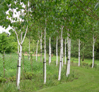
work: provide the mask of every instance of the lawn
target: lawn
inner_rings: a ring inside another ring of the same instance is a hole
[[[23,68],[23,63],[22,61],[21,77],[21,81],[20,86],[21,90],[20,92],[54,92],[88,92],[99,92],[99,86],[98,88],[99,83],[99,79],[98,81],[99,75],[99,71],[98,60],[95,61],[95,62],[97,65],[93,70],[90,66],[91,62],[91,59],[84,59],[86,60],[80,63],[82,63],[81,67],[78,67],[77,64],[77,58],[71,58],[71,73],[69,77],[68,78],[65,76],[66,72],[66,64],[62,69],[62,77],[61,81],[58,81],[58,66],[55,65],[55,61],[56,57],[54,55],[52,58],[52,62],[50,66],[48,63],[48,58],[47,59],[47,82],[44,86],[43,81],[43,62],[38,62],[40,61],[40,57],[38,57],[38,61],[36,63],[35,58],[34,56],[32,61],[28,60],[28,56],[25,56],[24,59],[24,71]],[[16,79],[17,65],[18,55],[16,54],[6,54],[5,58],[6,76],[3,80],[3,63],[1,53],[0,55],[0,92],[18,92],[17,88],[16,87]],[[32,65],[31,66],[31,61],[32,63]],[[48,57],[48,54],[47,56]]]

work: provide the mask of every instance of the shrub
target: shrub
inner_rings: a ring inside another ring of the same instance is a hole
[[[16,81],[16,76],[12,76],[14,77],[10,77],[9,80],[13,82],[14,81]]]
[[[0,77],[0,83],[2,83],[3,81],[3,83],[7,81],[7,79],[5,78]]]
[[[31,80],[33,78],[34,74],[30,72],[26,72],[24,75],[25,79],[30,79]]]
[[[88,66],[88,63],[83,62],[82,65],[84,66]]]

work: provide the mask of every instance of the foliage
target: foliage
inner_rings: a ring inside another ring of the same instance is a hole
[[[0,51],[1,53],[6,52],[12,52],[16,51],[17,43],[16,43],[14,38],[16,37],[10,36],[6,33],[2,33],[1,35],[0,33]]]

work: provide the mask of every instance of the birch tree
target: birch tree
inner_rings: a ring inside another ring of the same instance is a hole
[[[65,39],[65,66],[66,64],[66,37]]]
[[[42,61],[42,30],[41,32],[40,43],[40,48],[41,52],[40,56],[41,54],[40,59],[41,63]]]
[[[36,53],[36,62],[38,58],[38,49],[39,39],[37,42]]]
[[[61,80],[61,75],[62,63],[62,39],[63,29],[61,27],[61,33],[60,46],[60,58],[59,71],[58,76],[58,80]]]
[[[56,67],[58,64],[58,35],[56,38]]]
[[[24,7],[22,2],[20,1],[21,2],[15,1],[17,2],[12,2],[16,5],[20,7],[16,7],[18,8],[18,12],[17,13],[15,9],[14,10],[15,6],[14,8],[12,4],[11,5],[12,7],[13,8],[8,11],[9,13],[8,14],[10,15],[10,12],[13,12],[9,19],[12,23],[12,26],[14,31],[16,35],[17,40],[19,47],[19,52],[18,50],[19,54],[18,52],[19,56],[18,54],[19,57],[18,57],[17,72],[17,79],[16,80],[17,88],[20,89],[20,83],[21,71],[21,67],[22,53],[22,45],[26,36],[28,29],[28,27],[29,23],[28,25],[26,24],[30,22],[28,22],[29,17],[27,20],[27,16],[29,15],[29,2],[27,2],[28,4],[24,6],[26,7]],[[13,15],[16,13],[18,14],[17,18]],[[24,31],[25,29],[25,33]],[[27,13],[24,13],[25,12]],[[19,36],[20,35],[22,36]]]
[[[18,72],[17,77],[17,85],[18,89],[20,89],[20,85],[19,87],[20,82],[21,72],[21,65],[22,53],[22,45],[26,36],[27,30],[28,32],[28,27],[27,27],[25,32],[24,37],[22,37],[23,33],[22,31],[21,34],[21,40],[19,42],[19,38],[17,33],[16,30],[14,30],[17,38],[17,40],[19,47],[19,51],[18,55],[19,53],[18,65],[17,64],[18,69],[17,72],[18,70],[17,74]]]
[[[46,84],[46,28],[45,26],[44,33],[44,63],[43,61],[44,65],[44,84]],[[45,21],[46,21],[46,20],[45,19]]]
[[[51,62],[51,37],[49,37],[49,66]]]
[[[71,53],[71,39],[69,38],[70,36],[69,32],[68,35],[67,41],[68,45],[68,57],[67,61],[68,59],[67,65],[67,69],[66,76],[68,77],[70,73],[70,65]]]
[[[93,44],[92,48],[93,46],[92,55],[92,69],[94,66],[94,54],[95,42],[95,38],[93,33]]]
[[[80,66],[80,38],[78,41],[78,66]]]

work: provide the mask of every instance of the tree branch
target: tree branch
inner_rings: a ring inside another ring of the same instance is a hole
[[[92,9],[87,6],[88,7],[86,8],[92,12],[90,13],[93,13],[96,18],[99,19],[99,18],[92,10]],[[81,0],[78,0],[85,6],[86,6]]]
[[[28,26],[27,26],[23,39],[21,42],[21,45],[23,43],[26,36],[28,30]]]
[[[20,45],[20,44],[19,40],[18,35],[15,29],[14,29],[17,39],[18,45]]]

